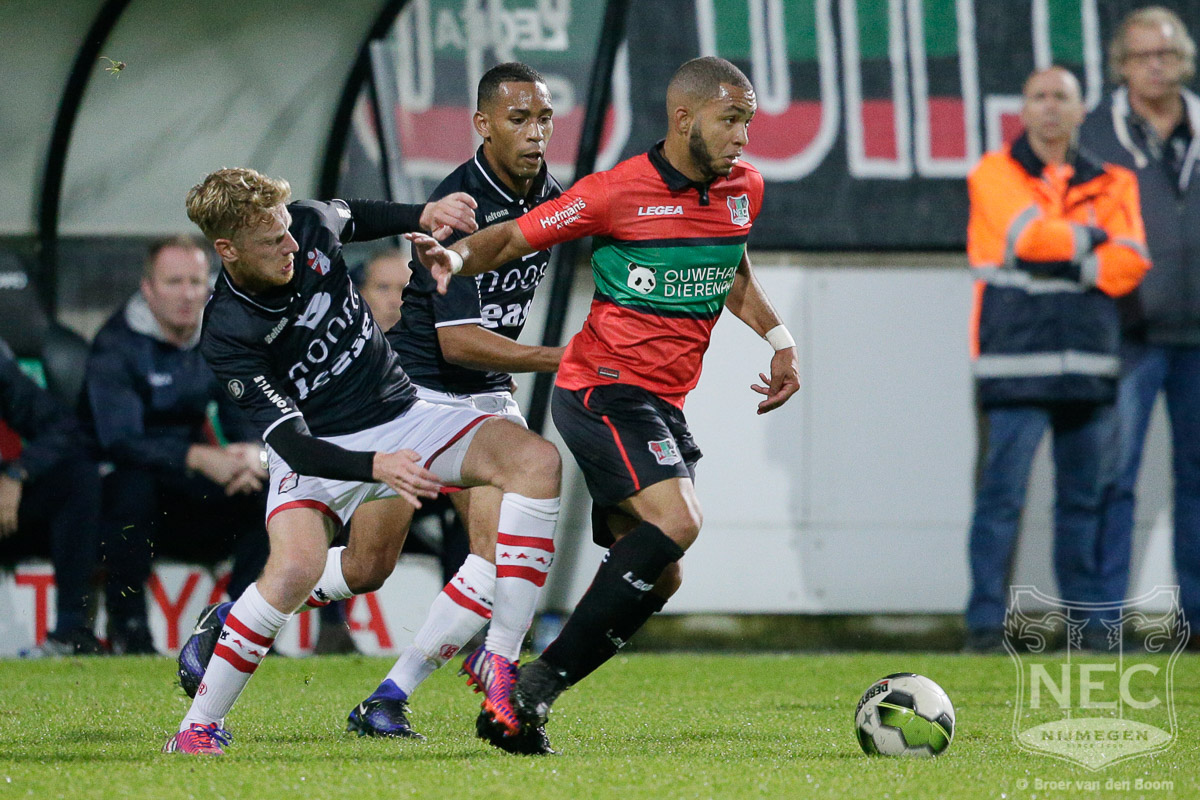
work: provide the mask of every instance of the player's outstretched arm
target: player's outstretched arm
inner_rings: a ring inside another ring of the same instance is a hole
[[[475,200],[465,193],[457,192],[430,203],[416,205],[377,200],[350,199],[345,202],[353,221],[353,226],[344,236],[343,241],[361,242],[397,236],[416,231],[430,231],[439,240],[445,239],[453,228],[465,234],[473,233],[478,227],[474,217]]]
[[[795,344],[753,273],[748,256],[744,254],[734,278],[734,282],[726,301],[726,308],[760,335],[768,340],[776,350],[771,362],[770,377],[760,372],[759,377],[764,384],[752,384],[750,388],[765,397],[758,405],[758,413],[763,414],[782,406],[799,388],[799,377],[797,355]]]
[[[441,326],[437,331],[439,344],[444,358],[449,362],[472,369],[519,373],[556,371],[566,348],[524,345],[476,324]]]
[[[469,276],[485,273],[504,263],[527,255],[535,251],[525,238],[516,221],[510,221],[486,228],[456,243],[450,248],[442,247],[436,239],[427,235],[416,233],[405,234],[405,238],[412,242],[414,252],[423,265],[429,269],[437,282],[439,292],[445,294],[451,276],[458,274]]]

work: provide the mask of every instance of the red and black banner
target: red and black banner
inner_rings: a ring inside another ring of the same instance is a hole
[[[1128,0],[658,0],[633,4],[614,70],[612,99],[597,165],[603,169],[654,144],[666,131],[664,88],[677,65],[700,54],[718,54],[738,64],[754,82],[759,104],[746,157],[767,180],[766,204],[750,239],[753,247],[803,249],[938,249],[964,246],[967,202],[964,178],[982,154],[1018,133],[1022,81],[1036,67],[1058,62],[1076,72],[1090,107],[1112,88],[1105,83],[1107,43],[1123,15],[1145,4]],[[553,172],[570,183],[603,4],[576,0],[414,0],[374,52],[374,71],[392,193],[399,199],[419,199],[478,145],[470,123],[476,81],[489,66],[508,59],[528,62],[547,77],[556,107],[556,129],[548,154]],[[1188,26],[1200,28],[1200,0],[1166,0]]]

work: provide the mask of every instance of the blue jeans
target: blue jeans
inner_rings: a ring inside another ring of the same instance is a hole
[[[986,460],[977,489],[973,521],[969,538],[969,558],[973,584],[965,621],[972,631],[996,630],[1003,627],[1006,604],[1006,589],[1034,454],[1047,426],[1052,430],[1056,496],[1055,509],[1054,568],[1061,596],[1066,600],[1095,601],[1099,599],[1096,554],[1103,497],[1114,476],[1117,428],[1113,405],[1074,405],[1066,406],[1012,406],[985,410],[987,422]]]
[[[1174,482],[1174,556],[1184,614],[1200,621],[1200,347],[1136,345],[1127,343],[1123,350],[1123,376],[1120,382],[1117,409],[1120,426],[1120,454],[1117,479],[1105,503],[1099,566],[1105,600],[1122,601],[1128,588],[1136,486],[1146,434],[1154,405],[1160,391],[1165,392],[1171,427]]]

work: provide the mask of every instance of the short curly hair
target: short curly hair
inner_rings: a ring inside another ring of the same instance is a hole
[[[271,209],[287,202],[291,196],[290,184],[284,179],[271,178],[249,168],[224,168],[211,173],[200,183],[192,187],[185,198],[188,218],[198,226],[209,241],[232,238],[240,231],[270,220]]]
[[[729,84],[747,91],[754,91],[751,82],[737,66],[723,58],[712,56],[704,56],[687,61],[676,70],[668,86],[668,95],[676,91],[680,91],[697,100],[703,101],[720,96],[722,84]]]

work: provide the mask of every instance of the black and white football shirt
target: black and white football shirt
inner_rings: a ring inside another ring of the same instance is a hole
[[[403,297],[402,319],[386,334],[411,379],[420,386],[448,393],[471,394],[507,389],[512,377],[506,373],[477,370],[451,363],[444,358],[436,335],[439,327],[467,324],[479,325],[515,341],[523,329],[536,289],[544,276],[550,257],[549,248],[507,263],[480,276],[453,276],[446,295],[438,294],[431,272],[415,259],[411,262],[412,277]],[[475,156],[446,177],[430,196],[430,203],[455,192],[466,192],[476,200],[475,218],[480,228],[518,218],[532,208],[561,194],[561,187],[544,166],[531,187],[528,197],[519,197],[501,181],[488,164],[481,145]],[[449,245],[465,236],[457,231],[442,244]]]
[[[223,269],[205,310],[200,349],[227,392],[246,412],[265,438],[280,422],[300,416],[313,436],[327,437],[359,431],[396,418],[412,405],[416,394],[397,357],[350,280],[342,254],[342,241],[351,239],[354,222],[349,205],[342,201],[323,202],[304,200],[286,206],[292,217],[290,229],[299,246],[290,283],[265,293],[249,295],[238,289]]]

